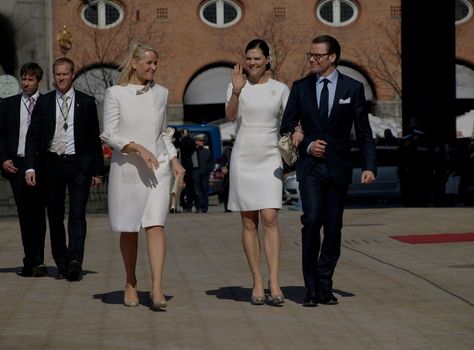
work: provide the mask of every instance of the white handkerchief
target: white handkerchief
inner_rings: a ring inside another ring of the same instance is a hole
[[[341,99],[339,100],[339,104],[349,104],[351,102],[351,98],[349,97],[346,99]]]

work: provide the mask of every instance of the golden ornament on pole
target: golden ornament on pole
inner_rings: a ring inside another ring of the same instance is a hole
[[[56,38],[58,42],[61,49],[62,55],[66,56],[68,52],[72,47],[72,40],[71,42],[72,34],[67,30],[67,26],[63,24],[63,29],[57,34]]]

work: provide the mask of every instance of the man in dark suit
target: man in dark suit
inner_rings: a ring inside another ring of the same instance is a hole
[[[181,194],[181,204],[185,212],[192,212],[193,202],[195,202],[193,173],[194,165],[197,161],[196,157],[193,158],[193,154],[195,153],[195,141],[190,137],[188,129],[183,129],[181,141],[180,145],[181,159],[182,164],[186,171],[184,177],[185,188],[183,190]]]
[[[86,233],[86,225],[85,212],[91,185],[96,186],[100,184],[103,171],[103,159],[96,105],[92,97],[72,88],[74,73],[74,64],[69,58],[59,58],[53,62],[53,71],[56,90],[39,97],[32,115],[31,125],[28,131],[26,145],[26,161],[27,169],[25,175],[28,185],[35,186],[39,179],[44,186],[53,257],[58,269],[58,278],[66,277],[72,281],[82,279],[82,266]],[[69,195],[68,238],[67,246],[64,223],[66,187]]]
[[[208,201],[209,179],[214,163],[213,157],[211,152],[208,148],[204,147],[205,145],[206,138],[205,134],[199,134],[194,137],[195,143],[195,150],[191,157],[193,164],[193,169],[192,173],[193,177],[193,184],[196,207],[196,213],[207,213],[208,209]]]
[[[302,263],[306,293],[303,306],[315,306],[319,304],[337,304],[338,300],[332,292],[333,274],[340,254],[341,234],[344,204],[352,174],[350,144],[351,130],[353,125],[365,163],[361,178],[362,183],[367,184],[375,181],[376,167],[375,147],[365,105],[364,87],[361,83],[337,71],[336,67],[340,58],[341,48],[336,39],[327,35],[315,37],[307,54],[312,74],[293,83],[281,126],[280,134],[293,133],[293,139],[299,150],[299,157],[296,167],[303,212],[301,219],[302,225]],[[324,237],[321,245],[320,232],[323,226]]]
[[[44,72],[36,62],[24,63],[20,70],[22,93],[3,100],[0,106],[0,161],[2,174],[10,183],[17,209],[24,252],[23,269],[17,274],[24,277],[41,277],[47,275],[47,268],[44,264],[44,246],[46,226],[45,215],[45,209],[39,186],[31,187],[27,185],[24,176],[25,170],[25,146],[26,136],[34,106],[39,96],[38,88]]]

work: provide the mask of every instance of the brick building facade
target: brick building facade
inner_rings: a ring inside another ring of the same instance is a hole
[[[21,0],[9,0],[0,4],[0,14],[28,12],[30,17],[39,14],[45,18],[46,29],[32,30],[20,23],[13,23],[13,27],[27,29],[29,34],[15,38],[17,47],[21,47],[21,42],[37,38],[38,47],[51,52],[49,60],[63,55],[57,38],[64,25],[71,36],[66,55],[76,62],[78,74],[77,85],[97,97],[99,104],[105,87],[113,83],[117,68],[125,56],[130,42],[136,40],[148,42],[160,52],[159,65],[156,80],[170,90],[169,109],[171,119],[177,120],[201,113],[211,113],[210,120],[222,116],[225,85],[229,80],[229,68],[242,59],[246,42],[256,37],[262,37],[273,47],[274,65],[274,77],[290,85],[305,72],[305,56],[312,38],[323,33],[335,36],[342,44],[342,59],[340,67],[343,72],[363,81],[366,87],[366,96],[371,102],[373,114],[400,117],[401,72],[399,56],[401,12],[399,0],[214,0],[34,0],[28,11],[28,2]],[[456,23],[456,54],[458,89],[458,97],[474,102],[474,33],[473,0],[454,0],[458,14],[464,17]],[[15,74],[30,51],[25,51],[17,65]],[[223,25],[206,22],[205,15],[216,22],[223,21]],[[47,78],[52,73],[45,67]],[[444,47],[440,41],[440,51]],[[95,28],[90,22],[96,22]],[[91,79],[91,75],[100,76]]]
[[[341,66],[346,67],[366,82],[366,91],[373,103],[373,112],[382,115],[399,116],[401,73],[399,57],[396,52],[399,48],[400,12],[400,2],[391,0],[350,1],[344,0],[274,0],[270,1],[240,0],[199,1],[179,0],[142,0],[114,1],[120,8],[120,15],[124,17],[117,25],[107,29],[92,28],[83,17],[84,2],[72,1],[54,1],[53,12],[53,32],[57,34],[65,24],[72,35],[72,48],[66,55],[73,59],[83,72],[92,67],[103,65],[114,67],[121,63],[131,40],[140,40],[148,42],[160,51],[159,67],[156,79],[170,90],[170,114],[177,120],[187,111],[186,95],[193,80],[206,71],[218,67],[229,67],[241,59],[246,42],[255,37],[264,37],[273,47],[276,58],[275,77],[289,85],[303,74],[305,66],[304,54],[308,49],[311,39],[318,34],[326,33],[335,36],[343,47]],[[472,18],[464,23],[457,25],[457,58],[471,70],[474,66],[474,21]],[[210,2],[215,4],[215,17],[219,16],[219,5],[237,7],[237,19],[234,24],[224,27],[217,27],[205,22],[200,12]],[[323,19],[338,17],[336,7],[326,8],[324,14],[319,7],[325,3],[338,3],[340,20],[346,19],[346,25],[335,25]],[[54,56],[61,55],[59,45],[54,45]],[[102,1],[109,5],[112,1]],[[349,8],[352,3],[356,8]]]

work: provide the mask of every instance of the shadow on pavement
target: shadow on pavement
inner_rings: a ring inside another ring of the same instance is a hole
[[[252,288],[245,288],[238,286],[230,286],[228,287],[221,287],[218,289],[205,291],[207,295],[212,295],[219,299],[224,299],[237,301],[242,302],[249,302],[251,298]],[[301,286],[283,286],[281,288],[286,299],[287,299],[299,304],[303,304],[303,300],[305,295],[305,287]],[[336,289],[333,289],[333,292],[341,297],[352,297],[356,295],[353,293]]]
[[[285,287],[281,287],[282,290],[284,294],[285,298],[299,304],[303,304],[303,302],[306,290],[305,287],[301,286],[287,286]],[[352,297],[356,295],[353,293],[336,289],[332,289],[333,293],[336,294],[341,297]]]
[[[231,286],[227,287],[221,287],[216,290],[210,290],[206,291],[206,295],[213,295],[219,299],[225,299],[243,302],[249,302],[251,297],[252,289],[250,288],[245,288],[238,286]]]
[[[22,266],[17,266],[19,267],[4,267],[0,268],[0,273],[17,273],[21,272],[22,268]],[[47,266],[47,277],[55,278],[57,276],[58,272],[57,268],[54,266]],[[94,274],[98,273],[97,271],[83,270],[82,272],[82,276],[84,276],[90,274]]]
[[[93,295],[93,299],[100,300],[106,304],[112,304],[123,305],[124,301],[124,290],[117,290],[119,291],[114,291],[106,293],[96,294]],[[139,301],[140,299],[140,304],[145,306],[152,307],[152,301],[150,297],[150,291],[138,291]],[[165,295],[166,301],[172,300],[173,296]]]
[[[6,267],[0,268],[0,273],[16,273],[21,271],[22,270],[22,266],[17,266],[19,267]]]

